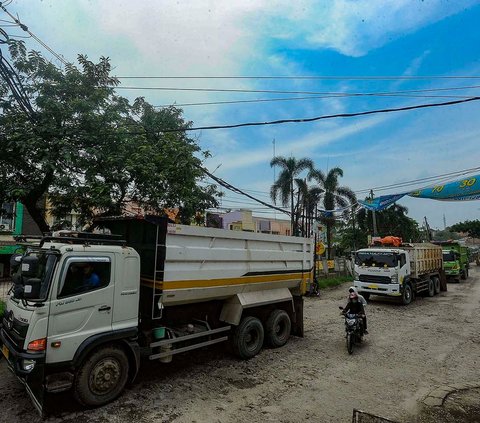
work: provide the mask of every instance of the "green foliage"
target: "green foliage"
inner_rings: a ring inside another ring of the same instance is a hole
[[[460,232],[467,233],[469,237],[480,238],[480,220],[468,220],[464,222],[460,222],[451,226],[450,227],[449,229],[454,232]]]
[[[0,316],[3,316],[6,306],[4,302],[1,299],[0,301]]]
[[[79,68],[68,64],[63,71],[49,63],[37,52],[27,52],[22,42],[11,42],[10,49],[13,65],[20,77],[36,112],[35,119],[31,121],[19,108],[4,82],[0,80],[0,139],[0,199],[12,201],[21,201],[43,231],[47,230],[40,204],[47,194],[55,215],[62,217],[75,210],[81,213],[84,222],[96,215],[120,215],[131,201],[156,212],[162,212],[164,208],[179,208],[181,220],[187,222],[199,211],[218,205],[215,197],[218,193],[215,186],[201,186],[197,183],[204,177],[199,167],[208,153],[202,151],[196,142],[183,131],[166,133],[162,130],[188,127],[191,123],[184,120],[180,109],[173,107],[157,110],[140,97],[132,103],[114,92],[118,81],[110,75],[111,65],[108,58],[102,57],[98,63],[92,63],[86,56],[78,55]]]
[[[378,236],[384,237],[389,235],[401,237],[406,242],[418,242],[422,240],[422,234],[416,221],[407,216],[408,210],[407,208],[397,204],[395,204],[382,211],[376,212],[377,227],[378,231]],[[362,209],[357,213],[357,224],[360,230],[364,233],[364,238],[369,235],[373,235],[373,221],[372,212]]]
[[[460,237],[457,232],[453,232],[449,230],[444,230],[440,231],[436,231],[434,235],[434,240],[437,241],[441,241],[456,240],[460,238]]]
[[[347,282],[353,283],[353,278],[350,276],[334,276],[336,277],[319,278],[318,280],[318,284],[320,289],[324,289],[324,288],[337,286]],[[345,299],[347,296],[347,294],[345,294]]]

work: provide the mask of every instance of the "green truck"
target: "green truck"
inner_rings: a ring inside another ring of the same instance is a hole
[[[449,280],[453,280],[460,283],[460,279],[464,280],[468,278],[470,257],[468,247],[465,246],[456,241],[443,241],[434,243],[442,246],[443,254],[444,270],[448,281]]]

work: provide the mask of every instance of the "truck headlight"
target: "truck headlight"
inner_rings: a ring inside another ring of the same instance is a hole
[[[391,282],[394,283],[398,283],[398,276],[399,275],[395,274],[391,276]]]
[[[360,275],[359,274],[357,271],[354,271],[354,279],[357,280],[358,280]]]
[[[36,363],[35,360],[25,359],[22,362],[22,367],[24,371],[26,371],[31,372],[34,368]]]

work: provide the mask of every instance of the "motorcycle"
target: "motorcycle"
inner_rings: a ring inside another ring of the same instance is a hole
[[[364,333],[362,320],[361,316],[357,314],[349,313],[343,314],[345,319],[345,323],[346,341],[348,353],[352,354],[355,343],[361,343],[363,338]],[[342,311],[343,307],[339,306]]]

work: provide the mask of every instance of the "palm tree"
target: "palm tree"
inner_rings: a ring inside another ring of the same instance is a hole
[[[312,169],[309,173],[308,180],[314,179],[325,191],[323,195],[323,208],[326,210],[333,210],[338,207],[345,207],[352,205],[356,202],[356,197],[354,193],[350,188],[341,186],[339,184],[338,178],[343,176],[343,169],[336,167],[329,171],[326,176],[321,170]],[[326,226],[327,230],[327,242],[328,258],[331,259],[332,229],[334,227],[335,221],[334,217],[325,215],[321,219]]]
[[[270,167],[279,166],[281,171],[277,179],[272,186],[270,193],[272,199],[276,204],[278,197],[283,206],[287,207],[290,201],[291,227],[291,234],[294,235],[295,229],[295,211],[294,188],[294,182],[302,172],[308,170],[309,172],[313,170],[313,163],[310,159],[304,158],[298,160],[293,157],[287,158],[280,156],[275,156],[270,163]]]
[[[324,191],[323,189],[317,186],[308,186],[306,179],[294,179],[297,186],[297,203],[295,213],[295,219],[296,227],[301,229],[302,235],[307,237],[310,236],[310,232],[315,215],[315,211],[320,200],[321,196]],[[300,226],[299,222],[301,218],[302,223]]]

